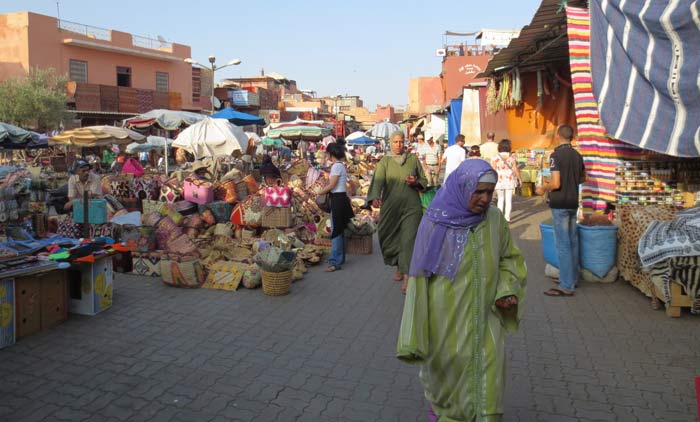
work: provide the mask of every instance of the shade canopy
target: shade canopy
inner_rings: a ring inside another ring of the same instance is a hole
[[[176,130],[184,125],[189,126],[202,120],[206,116],[201,114],[190,112],[175,110],[159,109],[155,109],[148,112],[123,121],[123,126],[130,128],[143,129],[151,126],[156,125],[165,130]]]
[[[135,142],[130,144],[126,146],[126,152],[131,154],[141,152],[148,152],[152,150],[162,150],[166,145],[171,146],[174,140],[168,138],[157,136],[148,136],[147,141],[141,144]]]
[[[385,139],[389,139],[392,133],[396,131],[401,131],[401,127],[399,125],[386,121],[375,124],[368,132],[369,135],[375,138]]]
[[[346,137],[346,141],[347,145],[375,145],[380,143],[380,141],[366,136],[361,136],[363,137],[359,137],[349,140]]]
[[[303,126],[307,126],[326,127],[326,123],[321,120],[310,120],[296,119],[292,121],[286,122],[271,123],[269,127],[271,129],[275,129],[284,127]]]
[[[262,144],[266,146],[270,146],[279,147],[283,146],[284,144],[283,140],[280,138],[272,138],[266,137],[262,139]]]
[[[5,148],[14,145],[23,145],[29,142],[39,142],[39,135],[35,133],[7,123],[0,122],[0,142]]]
[[[127,145],[132,142],[142,143],[146,140],[145,136],[126,128],[110,126],[89,126],[65,131],[49,139],[49,144],[54,144],[67,145],[79,147],[112,146],[112,144],[123,145]]]
[[[231,107],[227,107],[214,114],[210,117],[220,119],[225,119],[237,126],[258,125],[263,126],[267,124],[264,119],[260,118],[260,117],[237,111]]]
[[[288,126],[286,127],[280,127],[268,130],[267,136],[271,138],[278,138],[282,137],[286,139],[295,140],[305,139],[312,140],[318,140],[331,134],[331,129],[317,126]]]
[[[237,150],[242,151],[248,144],[248,137],[242,129],[230,123],[228,120],[205,117],[203,120],[194,124],[182,131],[172,144],[173,147],[181,148],[193,154],[197,160],[205,157],[226,156],[230,155]]]

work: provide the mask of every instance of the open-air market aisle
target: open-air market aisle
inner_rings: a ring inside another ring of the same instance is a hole
[[[292,286],[289,296],[267,297],[260,289],[231,292],[205,289],[174,289],[161,283],[160,279],[116,274],[113,307],[93,317],[76,316],[49,331],[20,340],[16,345],[0,350],[0,419],[9,421],[54,420],[172,420],[425,421],[427,408],[415,368],[394,358],[403,301],[399,283],[392,281],[393,269],[383,266],[375,238],[373,256],[349,256],[342,270],[328,275],[319,265]],[[512,233],[525,254],[529,270],[527,308],[520,331],[507,339],[508,379],[505,401],[505,421],[631,420],[693,420],[694,395],[692,382],[700,367],[700,321],[686,311],[680,319],[667,318],[663,311],[652,311],[647,298],[627,284],[583,284],[573,298],[549,298],[540,293],[552,282],[545,279],[538,225],[550,212],[535,199],[519,200],[513,210]]]

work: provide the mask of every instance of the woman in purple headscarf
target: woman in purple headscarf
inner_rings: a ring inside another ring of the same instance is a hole
[[[465,161],[450,175],[421,220],[414,247],[407,293],[397,347],[397,357],[407,362],[421,364],[420,379],[430,404],[429,421],[501,421],[505,380],[505,362],[504,341],[507,332],[516,330],[523,310],[527,269],[521,253],[512,240],[507,223],[499,210],[490,206],[498,175],[485,160],[476,159]]]

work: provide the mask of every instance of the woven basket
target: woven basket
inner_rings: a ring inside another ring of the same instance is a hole
[[[290,290],[292,282],[292,271],[288,270],[283,272],[274,273],[272,272],[262,271],[262,285],[264,294],[271,296],[280,296],[288,294]]]
[[[292,227],[293,219],[291,208],[265,207],[263,211],[261,226],[268,228],[287,228]]]
[[[372,254],[373,248],[373,235],[365,235],[361,236],[346,236],[346,253],[349,255],[368,255]]]

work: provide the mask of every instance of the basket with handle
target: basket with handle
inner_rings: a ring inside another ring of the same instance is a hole
[[[292,271],[290,270],[279,272],[269,272],[262,270],[262,285],[264,294],[271,296],[280,296],[288,294],[290,292],[292,281]]]

